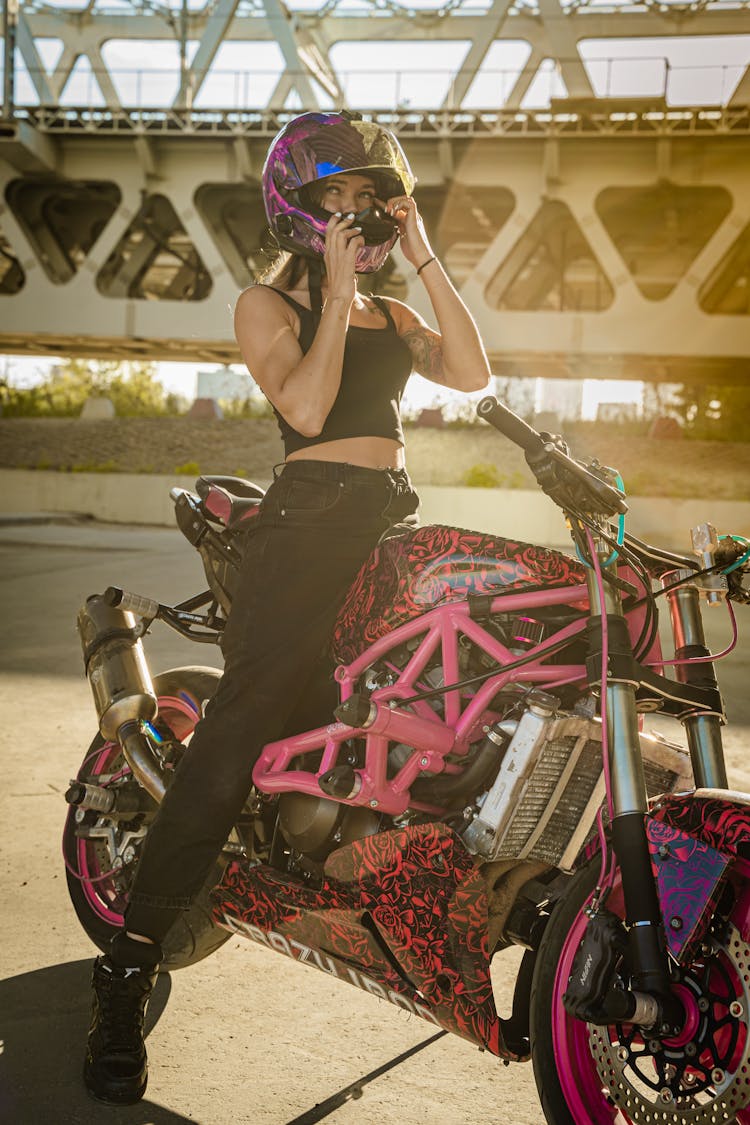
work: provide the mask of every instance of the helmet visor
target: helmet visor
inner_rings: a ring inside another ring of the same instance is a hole
[[[371,172],[380,173],[388,187],[394,189],[388,194],[412,193],[415,180],[402,149],[393,135],[374,123],[359,121],[348,121],[329,126],[291,144],[290,153],[301,185],[309,184],[326,177],[351,172]]]

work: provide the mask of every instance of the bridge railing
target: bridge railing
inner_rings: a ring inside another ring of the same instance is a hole
[[[420,66],[404,69],[361,69],[336,72],[345,104],[354,109],[402,110],[457,109],[500,109],[505,105],[523,67],[482,69],[475,77],[463,98],[457,92],[465,87],[463,70]],[[666,57],[638,57],[593,56],[585,59],[595,96],[627,98],[660,97],[670,106],[703,105],[727,106],[745,68],[738,64],[673,65]],[[180,67],[159,66],[96,68],[83,61],[72,73],[59,96],[59,105],[136,109],[174,106],[181,86]],[[186,106],[197,110],[266,109],[282,74],[282,68],[213,69],[193,96],[188,72]],[[547,60],[522,103],[522,109],[541,109],[566,93],[561,74],[563,61]],[[30,70],[18,60],[13,81],[13,107],[3,105],[5,118],[13,108],[39,104],[35,78],[49,79],[48,70]],[[284,74],[294,80],[295,72],[287,68]],[[111,91],[108,99],[102,90]]]

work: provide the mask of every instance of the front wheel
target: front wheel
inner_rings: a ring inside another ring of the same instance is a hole
[[[63,831],[63,852],[69,894],[78,919],[91,940],[102,950],[107,949],[111,939],[123,924],[123,916],[137,863],[149,826],[148,818],[140,816],[130,821],[117,820],[70,806]],[[204,667],[184,667],[157,675],[153,681],[159,708],[158,715],[181,744],[190,737],[202,713],[204,703],[213,695],[220,677],[219,669]],[[163,944],[162,971],[169,971],[195,963],[217,950],[231,936],[212,922],[208,893],[221,877],[224,863],[220,858],[189,910],[180,915]],[[119,743],[105,740],[97,734],[85,756],[76,779],[105,787],[127,781],[130,772]]]
[[[748,890],[739,891],[726,917],[717,917],[691,963],[675,967],[675,988],[685,1008],[685,1024],[678,1035],[668,1040],[650,1039],[631,1025],[593,1026],[570,1016],[563,1006],[563,997],[588,920],[581,910],[591,896],[598,875],[599,861],[595,860],[572,879],[566,894],[554,909],[539,947],[531,996],[531,1049],[536,1082],[546,1121],[555,1125],[637,1125],[643,1121],[660,1125],[712,1125],[721,1121],[750,1125],[750,946],[742,934],[747,932]],[[605,906],[620,918],[625,917],[622,889],[618,878]]]

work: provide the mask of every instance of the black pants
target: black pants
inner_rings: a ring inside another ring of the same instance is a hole
[[[138,867],[126,915],[127,929],[160,941],[203,884],[250,792],[253,765],[266,742],[278,739],[327,646],[340,605],[361,564],[386,531],[414,525],[418,499],[404,470],[373,470],[332,462],[298,461],[287,464],[267,492],[246,543],[240,579],[223,638],[225,669],[215,694],[196,730],[149,832]]]

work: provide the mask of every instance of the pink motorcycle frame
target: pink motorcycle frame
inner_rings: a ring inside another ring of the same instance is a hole
[[[585,680],[584,665],[545,665],[543,661],[550,648],[582,631],[585,620],[568,625],[529,650],[523,667],[499,672],[482,685],[463,708],[459,688],[444,692],[445,720],[441,721],[426,701],[410,702],[413,712],[398,707],[398,702],[421,692],[420,677],[439,648],[446,684],[459,681],[459,644],[463,635],[501,665],[513,665],[518,657],[470,616],[469,604],[464,601],[438,607],[406,623],[375,642],[352,662],[335,668],[342,704],[353,696],[358,680],[375,661],[384,660],[395,647],[418,639],[418,645],[394,684],[371,692],[371,711],[365,726],[356,728],[341,721],[265,745],[252,772],[255,786],[264,793],[300,792],[321,796],[320,778],[338,765],[344,743],[353,737],[365,738],[364,765],[356,771],[356,792],[346,798],[336,798],[345,804],[366,806],[394,816],[410,807],[438,811],[410,799],[410,787],[421,773],[460,772],[460,765],[446,763],[447,755],[466,755],[486,720],[492,698],[510,681],[532,683],[549,688]],[[554,589],[502,595],[491,601],[490,612],[531,614],[541,608],[587,602],[586,585],[574,585]],[[415,749],[393,778],[386,777],[389,744],[406,743]],[[316,772],[291,767],[295,757],[322,750],[322,759]]]

